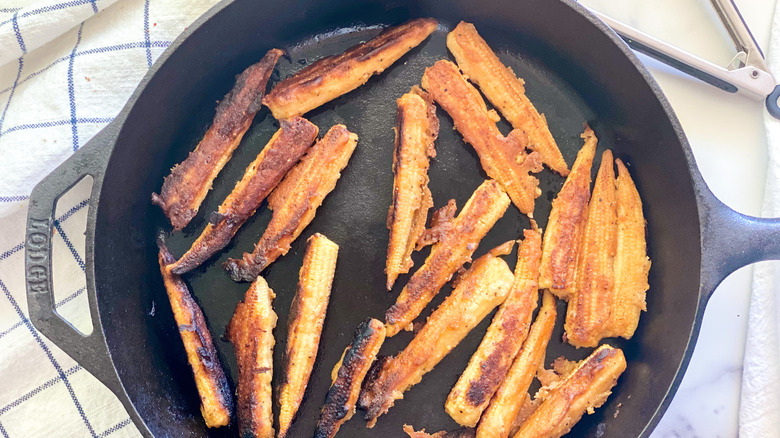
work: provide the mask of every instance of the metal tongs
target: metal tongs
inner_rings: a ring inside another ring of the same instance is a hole
[[[738,52],[726,68],[717,65],[669,44],[595,11],[591,10],[594,14],[610,27],[633,49],[652,57],[694,77],[730,93],[740,93],[752,99],[765,101],[767,110],[774,117],[780,120],[780,109],[778,102],[780,87],[769,70],[763,54],[733,0],[710,0],[716,12],[726,29]]]

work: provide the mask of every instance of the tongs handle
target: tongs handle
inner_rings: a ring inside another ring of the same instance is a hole
[[[731,69],[722,67],[667,43],[602,14],[591,10],[595,15],[611,28],[633,49],[667,64],[685,73],[730,93],[739,93],[753,99],[765,101],[768,112],[774,117],[780,119],[780,108],[777,101],[780,94],[780,87],[768,69],[760,49],[732,0],[711,0],[718,15],[726,28],[738,52],[735,60],[740,64]]]

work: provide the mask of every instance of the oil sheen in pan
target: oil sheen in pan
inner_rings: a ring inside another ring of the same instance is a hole
[[[287,333],[287,318],[303,257],[306,239],[315,232],[321,232],[340,245],[339,260],[317,360],[303,403],[289,436],[306,436],[313,433],[330,381],[330,373],[358,324],[368,316],[381,318],[410,276],[400,276],[392,292],[386,293],[384,272],[388,233],[384,223],[391,200],[393,133],[397,98],[419,83],[425,68],[440,59],[452,59],[445,46],[445,37],[452,23],[442,23],[435,33],[379,76],[372,77],[367,84],[305,115],[324,132],[336,123],[343,123],[359,136],[358,146],[334,191],[325,199],[316,216],[289,251],[262,274],[277,294],[274,305],[279,318],[276,330],[275,364],[281,364]],[[598,154],[611,144],[612,135],[575,91],[531,54],[508,51],[500,31],[478,29],[506,64],[526,81],[526,92],[539,111],[546,115],[551,131],[570,166],[583,142],[579,136],[588,121],[600,137]],[[484,320],[462,343],[369,430],[359,411],[340,431],[341,437],[400,436],[404,422],[431,431],[458,429],[458,425],[444,412],[444,401],[485,332],[492,315]],[[204,312],[215,339],[221,337],[237,303],[249,286],[232,282],[219,266],[229,257],[240,256],[243,251],[251,251],[272,215],[264,203],[224,250],[185,277]],[[438,109],[441,127],[429,173],[435,209],[454,197],[460,208],[485,177],[473,148],[464,143],[446,112]],[[175,255],[183,254],[200,232],[210,212],[214,212],[279,125],[265,108],[261,110],[233,157],[216,180],[197,217],[183,232],[172,235],[167,243]],[[353,44],[370,39],[380,31],[376,26],[342,28],[308,38],[287,47],[289,58],[281,60],[269,86],[324,56],[339,53]],[[475,258],[507,240],[519,238],[531,222],[512,205],[474,252]],[[541,227],[545,227],[550,204],[565,180],[546,168],[538,175],[542,194],[537,200],[534,216]],[[547,363],[562,355],[574,361],[585,357],[590,349],[577,350],[561,341],[565,303],[559,301],[559,319],[547,352]],[[231,345],[223,341],[215,342],[229,378],[236,383],[237,369]],[[614,415],[616,403],[611,398],[598,414],[584,417],[571,433]],[[387,341],[381,354],[397,354],[413,336],[405,331]],[[423,321],[452,290],[446,285],[417,321]],[[629,360],[636,349],[631,341],[609,341],[612,345],[623,348]],[[199,140],[198,133],[176,144],[187,151]],[[411,273],[421,265],[429,249],[413,254],[415,265]],[[511,129],[504,120],[498,126],[506,134]],[[166,299],[160,289],[156,300],[162,303]],[[515,253],[505,258],[513,268]],[[197,412],[197,397],[193,395],[193,412]],[[273,384],[278,384],[278,366]]]

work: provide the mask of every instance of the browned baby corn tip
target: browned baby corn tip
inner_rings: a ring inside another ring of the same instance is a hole
[[[485,180],[474,192],[461,211],[457,218],[453,219],[450,228],[439,236],[424,264],[416,271],[398,297],[396,303],[388,309],[385,316],[388,338],[409,326],[456,271],[468,261],[481,240],[504,213],[510,202],[509,197],[494,180]]]
[[[224,98],[218,106],[211,126],[193,152],[182,162],[173,168],[170,175],[165,178],[160,194],[152,193],[152,203],[161,207],[176,231],[186,226],[197,213],[201,203],[210,189],[214,179],[231,157],[233,152],[250,126],[255,115],[261,107],[261,101],[269,78],[278,60],[284,53],[278,49],[272,49],[257,63],[251,66],[237,76],[235,86]]]
[[[274,434],[273,424],[272,403],[273,350],[275,342],[273,332],[278,318],[271,305],[275,294],[262,277],[258,277],[251,285],[242,302],[238,304],[226,332],[227,338],[234,346],[239,370],[238,389],[238,420],[240,437],[272,438]]]
[[[158,261],[175,320],[186,352],[188,361],[192,369],[201,404],[201,412],[207,427],[217,427],[229,425],[233,408],[233,398],[201,309],[194,300],[182,279],[169,271],[168,266],[175,260],[164,244],[160,239]]]
[[[356,146],[358,139],[357,135],[348,131],[344,125],[334,125],[307,153],[303,159],[287,173],[284,179],[269,196],[268,206],[273,210],[273,216],[263,235],[252,253],[244,253],[241,259],[228,259],[223,266],[234,281],[251,281],[280,256],[286,254],[291,244],[314,218],[317,209],[329,193],[333,190]]]
[[[565,327],[565,334],[569,343],[577,347],[595,347],[600,339],[608,334],[613,304],[612,292],[614,285],[614,264],[617,236],[617,216],[616,187],[611,150],[606,150],[602,155],[601,162],[590,203],[577,268],[575,293],[568,303]]]
[[[366,408],[367,412],[365,417],[368,422],[368,427],[373,427],[378,417],[388,411],[395,401],[403,397],[403,393],[422,379],[423,375],[433,369],[484,317],[505,300],[512,286],[513,276],[505,262],[491,253],[476,260],[470,269],[462,275],[453,291],[428,319],[425,325],[402,352],[387,361],[379,371],[376,379],[365,387],[361,395],[360,405]]]
[[[170,269],[175,273],[180,274],[195,268],[217,252],[227,246],[238,230],[282,179],[287,172],[295,165],[316,139],[318,128],[308,120],[298,117],[280,121],[280,128],[245,171],[244,175],[212,217],[204,230],[191,247]]]
[[[354,415],[356,405],[363,381],[385,339],[385,327],[381,322],[375,319],[366,319],[357,329],[352,343],[347,348],[338,367],[335,378],[328,392],[315,433],[315,438],[331,438],[335,436],[342,424]]]
[[[591,169],[598,141],[593,131],[586,125],[583,133],[584,145],[580,150],[571,171],[562,188],[552,203],[552,207],[545,232],[539,283],[540,288],[547,289],[560,298],[568,300],[574,291],[578,255],[587,218],[590,195]]]
[[[412,90],[397,100],[397,109],[393,166],[394,177],[393,198],[388,214],[387,224],[389,231],[389,238],[386,267],[387,279],[387,289],[390,290],[399,274],[407,273],[413,265],[411,254],[424,230],[428,211],[434,205],[428,185],[428,177],[429,157],[435,156],[434,142],[438,134],[439,124],[432,101],[426,93],[415,86]]]
[[[485,103],[479,93],[460,73],[457,66],[449,61],[441,60],[425,70],[422,80],[422,86],[433,98],[452,118],[456,129],[461,133],[465,141],[473,146],[480,158],[481,164],[487,175],[501,183],[513,202],[522,213],[532,215],[536,198],[541,195],[538,179],[529,173],[542,171],[541,158],[537,152],[526,153],[527,137],[521,130],[514,130],[506,137],[502,135],[495,124],[499,117],[493,112],[487,110]]]
[[[643,215],[641,198],[628,171],[620,159],[616,160],[618,170],[617,187],[617,243],[614,267],[615,276],[613,289],[614,299],[614,307],[611,317],[610,332],[607,336],[621,336],[630,340],[637,327],[641,311],[646,310],[645,293],[648,289],[648,275],[651,263],[647,256],[645,236],[645,220]]]
[[[529,148],[538,152],[543,162],[562,176],[566,176],[570,171],[550,131],[544,116],[539,113],[526,95],[523,80],[517,78],[513,72],[503,64],[479,34],[472,23],[461,22],[447,35],[447,46],[455,58],[458,65],[468,79],[477,84],[488,99],[506,118],[514,128],[522,129],[529,137]]]
[[[586,411],[590,412],[604,403],[610,394],[619,377],[626,368],[626,361],[622,351],[607,345],[603,345],[578,364],[574,371],[550,388],[543,388],[540,391],[544,399],[539,406],[524,423],[514,438],[558,438],[570,431],[574,424],[578,422]]]
[[[477,438],[508,438],[515,419],[528,398],[528,391],[538,368],[542,365],[548,343],[551,337],[557,315],[554,296],[547,290],[543,297],[543,302],[539,312],[520,351],[481,418],[477,430]]]
[[[310,237],[299,277],[298,287],[291,306],[288,325],[288,336],[285,354],[285,362],[279,394],[279,438],[285,437],[302,401],[317,355],[318,347],[331,291],[335,270],[339,247],[322,234],[317,233]]]
[[[447,398],[444,410],[459,424],[466,427],[475,427],[483,411],[500,385],[527,336],[534,310],[537,306],[538,294],[539,261],[541,254],[541,235],[538,231],[524,230],[525,239],[518,250],[518,259],[511,291],[497,312],[479,346]]]
[[[366,83],[371,76],[382,72],[410,50],[418,45],[434,31],[438,24],[436,20],[429,18],[420,18],[387,29],[371,40],[352,47],[343,53],[321,59],[281,82],[263,99],[263,103],[270,108],[275,118],[280,120],[305,113],[357,88]]]

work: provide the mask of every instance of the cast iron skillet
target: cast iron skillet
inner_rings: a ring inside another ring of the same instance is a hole
[[[644,201],[652,265],[646,312],[632,341],[608,340],[625,351],[629,366],[606,404],[575,427],[573,436],[648,436],[668,406],[690,358],[708,297],[725,276],[749,262],[780,257],[777,221],[746,217],[727,208],[712,195],[701,178],[680,125],[655,82],[618,37],[571,0],[424,1],[400,0],[365,2],[356,0],[263,2],[248,0],[224,1],[200,19],[171,46],[151,70],[116,120],[36,187],[30,200],[26,246],[26,269],[30,315],[35,326],[117,394],[144,436],[236,436],[235,428],[207,431],[199,413],[197,395],[159,275],[154,237],[167,223],[149,199],[173,164],[181,161],[204,133],[212,117],[214,104],[232,85],[234,76],[273,47],[287,48],[291,58],[281,62],[274,81],[321,56],[337,52],[378,32],[376,25],[397,24],[411,18],[432,16],[442,25],[430,39],[365,86],[307,115],[324,132],[335,123],[344,123],[361,137],[356,151],[337,186],[288,255],[276,262],[264,274],[277,295],[277,364],[285,343],[287,317],[307,236],[321,231],[341,246],[335,282],[316,367],[291,436],[311,435],[329,383],[329,374],[359,322],[368,316],[381,317],[408,277],[399,280],[393,293],[384,292],[384,260],[388,234],[384,224],[393,186],[391,168],[395,100],[420,80],[424,68],[449,55],[444,44],[445,33],[461,20],[470,21],[527,84],[528,95],[546,117],[568,163],[573,163],[583,122],[589,122],[601,140],[599,149],[610,148],[629,165]],[[87,229],[87,287],[94,330],[88,337],[79,334],[53,311],[50,253],[53,206],[60,195],[87,174],[94,177]],[[401,436],[404,422],[433,431],[458,427],[443,411],[444,400],[486,328],[489,318],[368,431],[359,415],[342,428],[341,436]],[[249,284],[234,284],[218,267],[227,258],[252,248],[271,216],[265,208],[242,228],[231,246],[186,278],[206,315],[223,362],[235,384],[236,368],[231,345],[219,339],[233,310]],[[441,131],[430,173],[436,207],[455,197],[460,207],[484,177],[473,152],[452,129],[452,121],[440,109]],[[181,255],[277,126],[267,111],[263,109],[191,225],[168,239],[173,252]],[[517,238],[530,223],[512,206],[479,246],[477,256],[506,240]],[[545,169],[535,216],[544,228],[550,204],[564,180]],[[583,358],[588,352],[562,344],[560,320],[546,358]],[[394,355],[410,340],[410,332],[388,340],[383,352]],[[428,312],[450,292],[446,287]],[[415,256],[418,267],[427,250]]]

